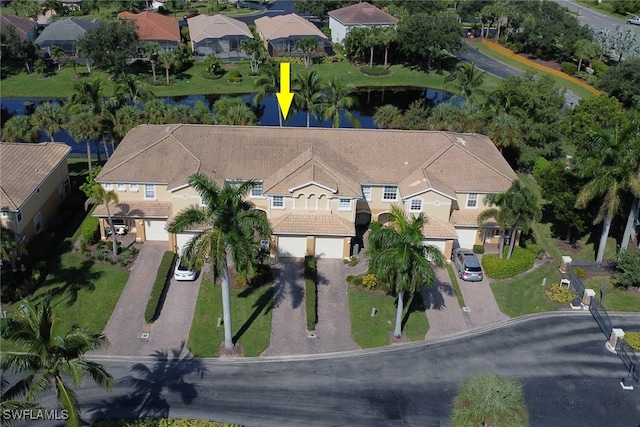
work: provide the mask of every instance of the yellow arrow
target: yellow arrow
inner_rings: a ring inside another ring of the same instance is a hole
[[[284,63],[280,63],[280,92],[276,93],[277,100],[283,115],[284,119],[286,120],[293,98],[293,93],[290,92],[290,63],[286,63],[282,62]]]

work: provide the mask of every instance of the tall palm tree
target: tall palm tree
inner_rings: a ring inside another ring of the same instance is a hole
[[[88,165],[89,172],[91,172],[92,164],[91,141],[100,138],[103,134],[102,132],[103,128],[100,119],[95,117],[89,110],[85,108],[71,115],[71,119],[67,125],[67,129],[72,137],[77,141],[85,140]]]
[[[224,97],[216,101],[213,106],[215,112],[214,121],[215,124],[226,125],[255,125],[257,120],[253,111],[246,105],[242,99],[237,97],[235,98]]]
[[[51,45],[51,55],[57,65],[57,70],[59,71],[61,70],[61,66],[62,64],[61,59],[66,57],[66,53],[61,47],[57,45],[53,45],[52,47]]]
[[[380,33],[378,27],[364,27],[364,43],[369,47],[370,53],[369,67],[373,67],[373,63],[375,47],[380,44]]]
[[[338,78],[333,78],[324,86],[325,92],[325,96],[323,102],[320,107],[324,110],[324,118],[332,121],[334,128],[340,127],[340,120],[341,122],[340,112],[344,111],[345,116],[352,125],[357,128],[361,127],[359,120],[348,110],[356,105],[356,98],[352,95],[355,91],[355,86],[352,84],[346,84]]]
[[[451,417],[452,424],[457,427],[468,426],[507,427],[518,427],[528,425],[529,417],[527,406],[524,397],[522,385],[515,379],[501,377],[490,372],[483,372],[475,375],[463,381],[454,400],[454,407]]]
[[[378,38],[380,43],[384,46],[385,50],[384,57],[384,67],[386,68],[388,65],[388,53],[389,47],[396,39],[397,33],[395,27],[384,27],[379,29]]]
[[[139,79],[134,74],[121,74],[118,78],[114,90],[113,103],[116,108],[127,104],[132,105],[139,103],[143,103],[154,98],[153,92],[146,83]]]
[[[402,112],[395,106],[390,104],[386,104],[378,108],[375,113],[373,117],[375,124],[380,128],[384,129],[388,129],[397,128],[401,122],[402,116]]]
[[[34,126],[31,116],[23,115],[15,115],[5,122],[3,130],[3,140],[7,141],[31,143],[39,142],[41,137],[40,131],[38,126]]]
[[[67,121],[67,113],[61,105],[48,102],[44,102],[37,106],[31,118],[33,122],[37,127],[46,129],[44,130],[49,136],[51,142],[54,142],[54,138],[53,134],[58,131],[62,130]]]
[[[445,83],[453,82],[453,85],[456,91],[455,95],[459,97],[463,97],[467,103],[472,101],[474,95],[483,92],[479,88],[483,83],[486,72],[477,68],[475,63],[469,63],[461,62],[457,64],[454,72],[445,78]]]
[[[575,207],[584,209],[593,199],[602,198],[598,213],[593,223],[603,223],[603,227],[596,257],[596,262],[602,262],[612,220],[619,211],[621,194],[630,189],[636,197],[640,195],[639,156],[637,150],[638,124],[632,121],[621,128],[604,129],[597,127],[589,133],[588,149],[578,152],[576,156],[577,173],[580,177],[588,178],[589,182],[582,187],[578,195]],[[635,138],[636,144],[630,144]]]
[[[372,223],[369,239],[369,253],[370,257],[369,272],[375,274],[377,279],[390,285],[397,298],[397,309],[394,336],[400,338],[401,334],[403,306],[405,291],[413,295],[423,287],[430,287],[436,279],[431,262],[440,267],[444,267],[445,260],[443,254],[437,247],[424,244],[426,238],[423,233],[423,228],[427,220],[423,213],[416,217],[408,217],[399,207],[394,206],[389,216],[389,223],[384,226],[377,222]]]
[[[109,102],[105,95],[106,83],[101,79],[97,77],[91,80],[82,80],[74,83],[71,95],[69,97],[67,107],[71,115],[76,115],[82,110],[87,111],[94,116],[94,121],[100,125],[99,136],[105,149],[107,157],[109,153],[104,135],[111,126],[114,118],[110,108]]]
[[[15,232],[1,224],[0,229],[0,259],[3,261],[9,262],[13,264],[17,255],[27,253],[26,248],[23,241],[17,241]]]
[[[264,43],[260,40],[247,38],[240,41],[240,49],[244,52],[251,57],[251,69],[254,73],[258,71],[261,60],[265,53]]]
[[[169,114],[167,105],[161,100],[156,98],[150,101],[144,103],[144,122],[150,124],[162,124],[166,123],[166,118]]]
[[[143,112],[138,107],[131,105],[126,105],[116,110],[113,129],[115,137],[120,140],[132,129],[142,124],[142,118]]]
[[[271,61],[266,63],[261,69],[261,76],[255,80],[255,86],[259,89],[254,99],[254,106],[258,106],[261,101],[266,97],[280,91],[280,77],[279,64]],[[278,112],[279,126],[282,127],[282,115],[279,103],[277,103]]]
[[[68,413],[67,426],[82,426],[80,407],[76,394],[64,377],[70,377],[74,386],[78,386],[83,379],[88,376],[100,387],[110,389],[113,383],[113,378],[100,364],[86,359],[85,354],[109,343],[103,334],[93,334],[75,324],[64,335],[54,332],[55,316],[52,310],[50,298],[45,298],[39,306],[28,300],[23,301],[21,308],[15,314],[6,338],[23,348],[19,351],[5,351],[0,358],[0,368],[4,371],[29,372],[20,384],[26,388],[25,401],[34,402],[47,390],[54,389],[59,403]]]
[[[203,174],[195,174],[189,177],[188,183],[200,194],[204,207],[194,206],[183,209],[167,227],[170,232],[177,233],[206,225],[206,230],[191,239],[184,249],[182,256],[191,267],[201,269],[208,256],[213,278],[221,278],[223,317],[225,336],[224,346],[227,350],[233,347],[231,322],[228,259],[232,260],[234,266],[248,275],[254,271],[254,256],[260,240],[269,238],[272,234],[270,225],[263,211],[255,209],[252,203],[244,199],[256,182],[248,181],[236,186],[227,186],[220,189],[216,183]]]
[[[519,144],[523,137],[522,124],[518,118],[505,112],[503,112],[496,115],[493,115],[487,129],[488,133],[487,134],[494,143],[498,149],[502,152],[504,148],[511,147],[515,147]]]
[[[170,69],[175,65],[176,61],[176,55],[174,51],[163,51],[158,54],[158,60],[161,64],[165,70],[166,84],[170,84]]]
[[[158,43],[154,42],[146,42],[143,46],[143,50],[149,59],[152,71],[153,83],[156,84],[157,80],[156,68],[158,60],[158,53],[161,49]]]
[[[112,202],[117,205],[119,202],[119,198],[117,194],[114,190],[107,191],[101,184],[95,184],[92,188],[92,194],[91,198],[94,204],[99,205],[104,204],[106,208],[108,221],[111,232],[112,240],[113,258],[117,259],[117,243],[115,230],[110,212],[109,206]]]
[[[311,66],[311,54],[317,50],[319,45],[318,39],[314,37],[308,37],[297,40],[295,43],[295,48],[303,53],[304,58],[305,62],[305,67],[308,68]]]
[[[318,106],[321,102],[322,98],[322,85],[318,76],[317,72],[313,71],[303,70],[294,77],[293,81],[294,103],[298,108],[306,112],[306,123],[307,127],[310,127],[310,117],[312,113],[315,117]]]

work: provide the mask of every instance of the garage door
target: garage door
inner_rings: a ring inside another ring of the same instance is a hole
[[[424,241],[424,242],[425,245],[429,245],[437,247],[440,251],[444,253],[445,245],[445,241],[443,240],[436,240],[438,239],[430,240],[432,239],[428,239]]]
[[[165,229],[166,221],[162,220],[144,220],[145,230],[145,239],[152,241],[169,241],[169,234]]]
[[[458,236],[459,248],[472,249],[476,241],[477,231],[476,229],[456,229],[456,231]]]
[[[343,259],[343,238],[315,238],[315,256],[320,258]]]
[[[182,254],[183,249],[197,233],[182,233],[176,235],[176,243],[178,250],[178,254]]]
[[[303,258],[306,254],[306,237],[290,237],[282,236],[278,238],[278,257],[289,257]]]

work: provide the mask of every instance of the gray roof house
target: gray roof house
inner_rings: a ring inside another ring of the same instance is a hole
[[[12,15],[0,14],[0,27],[5,28],[13,26],[15,30],[17,35],[22,42],[30,42],[34,41],[37,35],[37,23],[29,19],[21,18],[17,16]]]
[[[342,43],[351,28],[358,27],[383,27],[396,25],[399,22],[397,18],[374,6],[367,2],[363,2],[328,12],[329,18],[329,26],[333,43]]]
[[[52,45],[56,45],[62,48],[68,56],[77,56],[75,47],[78,40],[81,37],[89,30],[99,26],[100,22],[96,20],[87,20],[76,18],[68,18],[53,22],[44,29],[40,35],[36,38],[35,43],[42,49],[50,51]]]
[[[247,25],[243,22],[223,15],[218,14],[213,16],[201,15],[191,18],[187,20],[189,29],[192,49],[196,55],[201,57],[213,54],[223,59],[245,59],[250,57],[240,49],[241,40],[252,39],[253,35]]]

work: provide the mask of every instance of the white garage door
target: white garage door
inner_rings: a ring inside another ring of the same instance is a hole
[[[178,250],[178,254],[182,254],[183,249],[197,233],[182,233],[176,235],[176,243]]]
[[[442,252],[444,252],[445,245],[445,241],[443,240],[434,240],[428,239],[424,241],[425,246],[426,245],[428,245],[437,247]]]
[[[280,236],[278,239],[278,256],[287,258],[292,257],[296,257],[303,258],[306,254],[306,237],[292,237]]]
[[[458,236],[459,248],[472,249],[476,241],[477,231],[476,229],[460,229],[456,229]]]
[[[344,238],[315,238],[315,256],[320,258],[341,259],[343,258],[343,244]]]
[[[152,241],[169,241],[169,234],[165,229],[166,221],[162,220],[144,220],[145,230],[145,239]]]

